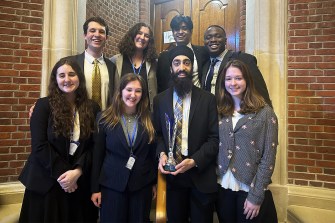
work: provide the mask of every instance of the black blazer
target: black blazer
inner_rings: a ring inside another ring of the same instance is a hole
[[[93,134],[88,140],[79,140],[80,144],[75,153],[72,163],[70,163],[69,150],[70,139],[62,136],[56,137],[53,131],[53,122],[49,102],[49,98],[45,97],[37,100],[32,116],[30,120],[31,140],[32,150],[24,167],[19,177],[19,179],[26,187],[28,189],[41,194],[44,194],[48,192],[54,184],[58,184],[57,179],[61,174],[78,166],[82,167],[83,174],[79,179],[84,178],[89,179],[91,164],[91,151],[93,148]],[[93,111],[95,115],[99,112],[100,108],[96,102],[92,101]]]
[[[257,63],[257,58],[252,55],[245,53],[238,51],[240,52],[234,52],[230,50],[229,50],[224,57],[220,65],[220,67],[218,73],[217,81],[219,80],[219,76],[227,63],[229,61],[233,59],[236,59],[240,60],[246,64],[249,68],[254,81],[255,87],[256,89],[259,93],[264,99],[267,104],[272,107],[272,103],[268,92],[267,87],[262,74],[258,68]],[[203,67],[203,71],[202,72],[203,74],[201,82],[202,87],[204,89],[206,76],[208,72],[210,64],[210,60],[207,60]],[[218,82],[216,84],[216,93],[217,95],[219,85],[217,84]]]
[[[104,60],[106,64],[108,70],[109,78],[109,94],[107,100],[107,106],[111,104],[113,96],[115,90],[114,86],[115,74],[116,67],[108,58],[104,57]],[[85,75],[84,68],[85,52],[84,52],[81,54],[70,56],[68,57],[75,59],[81,68]]]
[[[169,88],[171,79],[171,73],[170,69],[171,65],[169,62],[169,51],[165,51],[161,52],[158,58],[157,69],[156,73],[157,81],[157,93],[160,93],[165,90]],[[201,84],[202,76],[203,66],[209,58],[209,56],[208,51],[204,48],[206,47],[200,46],[192,45],[192,48],[196,57],[198,66],[198,77]]]
[[[211,193],[217,191],[216,172],[215,173],[217,155],[219,146],[218,117],[215,96],[207,92],[194,86],[193,85],[189,118],[188,147],[188,157],[194,159],[197,166],[189,170],[192,181],[198,190],[204,193]],[[156,96],[154,100],[154,122],[157,135],[157,143],[156,156],[162,152],[168,153],[168,139],[165,121],[165,112],[170,116],[168,117],[173,117],[173,88],[169,88],[169,89]],[[167,182],[172,183],[168,177]]]
[[[94,144],[93,158],[92,179],[91,184],[93,193],[100,191],[100,185],[121,192],[125,191],[127,189],[131,191],[135,191],[142,188],[148,184],[155,183],[157,167],[155,164],[155,152],[153,144],[148,144],[149,140],[149,137],[141,123],[139,122],[136,139],[134,144],[133,153],[137,159],[131,171],[125,166],[130,156],[130,150],[126,140],[126,137],[120,123],[116,125],[113,129],[107,127],[103,124],[100,123],[94,137],[95,145]]]

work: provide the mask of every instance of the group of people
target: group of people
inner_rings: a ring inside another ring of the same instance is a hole
[[[213,212],[216,211],[220,222],[278,222],[272,195],[268,188],[274,168],[278,138],[278,124],[265,83],[254,56],[226,49],[226,32],[221,26],[213,25],[207,28],[204,35],[204,47],[191,44],[193,25],[190,16],[176,15],[170,23],[176,46],[157,55],[151,27],[144,23],[138,23],[131,27],[118,44],[119,53],[109,59],[102,55],[109,31],[107,25],[101,17],[92,17],[85,22],[83,27],[87,48],[82,54],[62,58],[54,66],[51,73],[47,97],[38,99],[30,112],[30,122],[32,151],[18,179],[26,186],[19,222],[98,222],[144,222],[150,222],[151,203],[156,197],[157,170],[166,175],[167,185],[167,222],[213,222]],[[165,168],[171,157],[177,161],[173,170]]]

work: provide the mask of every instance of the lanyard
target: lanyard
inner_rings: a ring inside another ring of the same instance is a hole
[[[138,73],[136,73],[136,69],[133,63],[131,58],[129,58],[132,65],[132,67],[134,74],[139,75],[144,61],[144,57],[142,60],[140,67],[137,69],[139,69]]]
[[[135,124],[133,130],[132,136],[131,138],[128,130],[128,126],[124,116],[123,114],[122,117],[124,124],[126,128],[128,138],[129,142],[129,144],[131,151],[130,151],[132,155],[133,151],[132,152],[133,148],[135,135],[137,131],[137,127],[138,121],[137,123],[137,118],[135,118]]]

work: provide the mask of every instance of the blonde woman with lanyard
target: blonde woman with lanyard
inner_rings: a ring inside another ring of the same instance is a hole
[[[120,78],[127,73],[133,73],[139,75],[143,78],[145,82],[148,87],[148,94],[150,102],[150,107],[152,111],[153,99],[157,93],[157,81],[156,77],[157,57],[155,46],[154,44],[153,33],[150,27],[144,23],[137,23],[127,31],[127,32],[123,37],[118,45],[119,50],[120,54],[118,54],[112,57],[111,60],[116,66],[114,85],[114,89],[116,89],[120,82]]]
[[[155,189],[156,178],[155,149],[153,145],[154,135],[154,130],[150,118],[149,104],[147,94],[147,90],[145,82],[141,76],[133,74],[126,74],[121,78],[119,87],[115,94],[111,105],[97,118],[98,128],[95,135],[95,147],[93,153],[92,186],[93,193],[91,199],[96,206],[100,208],[100,222],[149,222],[149,216],[151,205],[151,201],[156,197],[156,187]]]

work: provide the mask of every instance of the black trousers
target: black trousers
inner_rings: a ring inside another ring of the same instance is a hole
[[[119,192],[105,187],[101,187],[101,198],[100,221],[101,223],[122,222],[150,222],[150,213],[152,198],[152,185],[148,185],[143,188],[139,190],[135,191],[131,191]]]
[[[246,219],[246,215],[243,214],[244,210],[244,203],[249,193],[242,191],[238,191],[236,192],[229,189],[224,189],[219,185],[219,191],[218,198],[215,205],[217,214],[219,219],[220,223],[278,223],[277,215],[271,191],[269,190],[265,191],[265,197],[260,209],[259,213],[257,217],[252,219]]]
[[[169,176],[166,178],[173,178],[172,180],[170,179],[167,184],[167,217],[169,223],[180,223],[184,222],[201,223],[213,223],[213,218],[214,204],[217,193],[202,193],[196,189],[187,173],[175,176]]]

